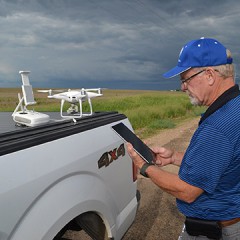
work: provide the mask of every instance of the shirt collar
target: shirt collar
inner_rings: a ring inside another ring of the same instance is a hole
[[[230,88],[217,98],[209,107],[206,111],[201,118],[199,122],[199,125],[208,117],[213,113],[223,106],[224,105],[229,101],[236,97],[240,95],[239,87],[236,83],[236,85]]]

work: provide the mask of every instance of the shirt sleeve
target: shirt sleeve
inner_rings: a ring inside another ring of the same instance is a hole
[[[184,156],[181,167],[180,166],[179,176],[182,180],[192,185],[200,188],[209,193],[213,193],[221,178],[229,164],[233,156],[233,147],[228,138],[220,131],[212,126],[207,124],[203,127],[201,127],[196,131]]]

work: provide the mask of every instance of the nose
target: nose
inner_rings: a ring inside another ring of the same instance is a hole
[[[185,83],[181,83],[181,89],[184,93],[187,89],[187,88]]]

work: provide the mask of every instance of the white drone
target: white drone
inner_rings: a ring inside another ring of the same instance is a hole
[[[97,97],[103,96],[101,88],[99,88],[85,89],[83,88],[78,90],[73,90],[69,89],[68,91],[55,94],[52,93],[55,91],[60,91],[58,90],[51,90],[53,89],[45,90],[38,90],[38,92],[40,92],[49,93],[48,98],[53,98],[62,100],[61,101],[61,106],[60,113],[62,118],[80,118],[83,116],[88,116],[93,114],[91,99]],[[88,101],[90,112],[88,113],[83,113],[82,106],[83,101]],[[69,109],[67,111],[69,115],[63,115],[63,108],[65,101],[69,102],[71,105]],[[79,106],[79,113],[78,110],[78,104]]]
[[[75,122],[75,118],[80,118],[84,116],[88,116],[93,114],[91,99],[97,97],[102,96],[102,92],[100,88],[95,89],[91,89],[71,90],[69,89],[66,93],[61,90],[37,90],[40,92],[48,92],[48,98],[53,98],[61,100],[61,118],[71,118]],[[48,123],[50,120],[50,116],[44,113],[40,113],[33,110],[28,110],[27,107],[28,106],[36,104],[36,102],[34,98],[32,86],[30,85],[29,76],[30,71],[18,71],[21,75],[22,79],[22,97],[20,93],[18,95],[19,102],[12,115],[14,121],[19,125],[23,125],[32,127],[41,124]],[[90,109],[90,113],[84,113],[83,115],[82,108],[82,102],[88,101]],[[71,103],[71,107],[68,110],[68,115],[63,115],[63,107],[65,101]],[[81,110],[78,113],[78,103]],[[61,92],[57,94],[53,94],[54,91],[57,92]]]

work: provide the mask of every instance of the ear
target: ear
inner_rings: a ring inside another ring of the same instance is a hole
[[[205,70],[207,81],[208,79],[208,83],[210,86],[214,85],[214,84],[216,80],[216,76],[217,78],[215,70],[212,68],[208,68]]]

